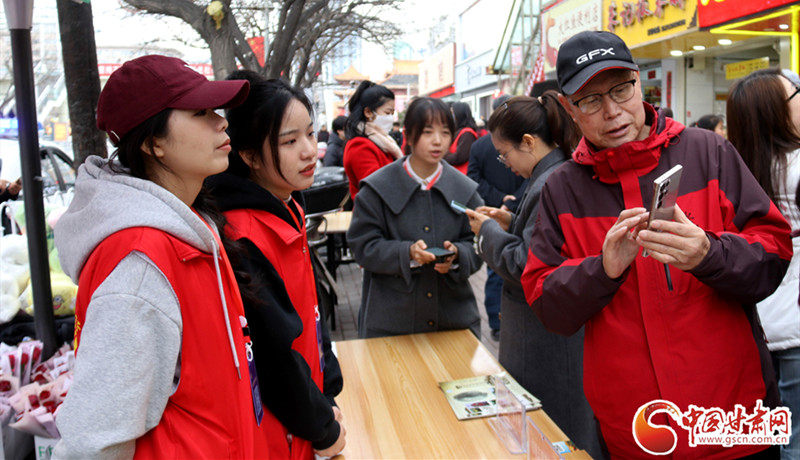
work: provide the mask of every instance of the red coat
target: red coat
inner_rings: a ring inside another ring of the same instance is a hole
[[[302,321],[303,329],[299,337],[293,342],[292,347],[304,357],[311,371],[311,377],[321,392],[323,388],[323,374],[320,362],[320,346],[317,335],[318,307],[316,292],[316,286],[304,224],[304,215],[297,223],[300,231],[279,217],[267,211],[250,209],[238,209],[223,212],[229,224],[226,228],[231,238],[237,240],[245,238],[253,242],[274,267],[283,281],[290,299]],[[288,443],[270,444],[271,451],[274,457],[298,459],[313,459],[314,452],[310,441],[294,436],[291,446],[291,455]],[[274,430],[284,434],[284,439],[288,431],[274,415],[267,410],[263,421]]]
[[[256,424],[243,334],[239,319],[243,312],[240,295],[225,252],[221,252],[221,268],[230,324],[241,373],[241,379],[235,370],[221,304],[213,257],[162,231],[144,227],[134,227],[117,232],[104,240],[92,253],[81,272],[76,308],[75,346],[78,351],[81,330],[92,294],[123,258],[133,251],[142,252],[156,264],[170,282],[181,306],[182,327],[180,381],[175,392],[169,399],[158,425],[136,441],[135,458],[268,458],[267,424],[262,423],[260,427]]]
[[[356,137],[347,141],[344,149],[343,160],[345,171],[349,180],[349,185],[351,197],[354,200],[359,188],[360,181],[375,171],[395,160],[392,155],[381,150],[376,144],[366,137]]]
[[[468,169],[470,150],[472,144],[479,137],[475,130],[468,127],[465,127],[459,131],[449,148],[449,154],[446,158],[449,163],[462,173],[466,175]],[[459,146],[459,142],[461,142],[462,146]],[[463,135],[467,133],[467,137]],[[457,161],[461,161],[458,163],[454,163]]]
[[[613,458],[651,458],[633,441],[632,420],[638,407],[655,399],[669,400],[685,412],[689,405],[733,411],[735,403],[744,405],[750,414],[757,399],[765,399],[765,405],[777,402],[774,376],[753,305],[776,289],[792,255],[788,224],[765,195],[733,147],[714,133],[685,127],[670,119],[660,120],[647,104],[648,124],[654,125],[647,139],[596,152],[583,140],[569,161],[551,175],[546,183],[522,281],[527,300],[548,330],[569,335],[585,324],[584,353],[584,389]],[[605,235],[623,209],[650,205],[653,180],[676,164],[684,165],[677,203],[691,220],[707,232],[711,247],[705,259],[689,273],[670,267],[674,290],[667,290],[663,263],[638,256],[620,280],[610,280],[603,271],[601,254]],[[688,459],[734,458],[763,450],[764,446],[689,446],[685,429],[672,425],[679,439],[671,458]]]

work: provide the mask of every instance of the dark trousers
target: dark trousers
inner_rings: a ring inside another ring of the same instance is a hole
[[[485,285],[485,296],[484,303],[489,323],[490,329],[500,329],[500,317],[502,288],[503,284],[503,279],[490,268],[487,267],[487,277]]]

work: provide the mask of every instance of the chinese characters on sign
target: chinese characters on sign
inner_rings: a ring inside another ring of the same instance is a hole
[[[595,0],[572,0],[568,2],[562,2],[542,12],[542,21],[543,35],[542,39],[544,50],[544,73],[555,70],[558,49],[565,40],[579,32],[597,30],[602,30],[603,14],[602,2]]]
[[[587,30],[595,30],[600,21],[599,8],[597,4],[593,3],[566,13],[564,16],[560,17],[556,26],[559,36],[564,38],[562,42],[576,33]]]
[[[669,6],[685,9],[685,0],[655,0],[655,8],[651,10],[649,4],[649,0],[638,0],[634,2],[621,2],[621,8],[618,8],[616,0],[613,0],[608,7],[608,29],[613,33],[618,26],[630,27],[638,20],[641,24],[646,17],[655,16],[661,19],[664,15],[664,7]]]
[[[769,58],[767,57],[759,58],[724,65],[726,80],[731,80],[741,78],[757,70],[769,68]]]

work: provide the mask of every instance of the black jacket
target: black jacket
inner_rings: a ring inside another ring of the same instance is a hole
[[[311,371],[304,357],[292,349],[292,344],[302,331],[302,321],[292,304],[283,281],[274,267],[252,241],[241,239],[236,242],[240,250],[228,251],[242,295],[254,348],[271,351],[254,354],[264,404],[292,434],[311,441],[315,449],[321,450],[335,444],[341,430],[333,415],[334,397],[342,391],[343,381],[338,361],[331,349],[330,335],[325,321],[321,321],[325,365],[322,393],[311,378]],[[268,211],[296,227],[288,208],[276,197],[251,181],[225,173],[210,177],[207,182],[219,208],[223,212],[236,209],[256,209]],[[293,196],[302,207],[302,195],[296,191]],[[292,205],[292,211],[299,220],[300,212]]]
[[[497,159],[498,153],[491,142],[491,135],[487,134],[473,143],[471,147],[467,176],[479,184],[478,192],[488,206],[499,207],[504,204],[513,212],[516,208],[524,193],[527,183],[526,179],[516,175]],[[516,196],[516,200],[501,201],[507,194]]]
[[[344,142],[340,139],[338,135],[335,134],[330,136],[330,140],[327,145],[325,156],[323,158],[323,166],[336,166],[343,167],[343,158]]]

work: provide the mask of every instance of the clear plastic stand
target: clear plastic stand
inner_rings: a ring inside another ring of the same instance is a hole
[[[557,452],[553,446],[530,417],[526,416],[527,456],[528,460],[552,459],[557,460],[564,460],[563,456]]]
[[[525,422],[526,418],[525,406],[508,388],[500,379],[495,379],[496,412],[496,416],[490,419],[489,422],[494,431],[506,448],[511,454],[521,454],[526,452],[526,429]]]

